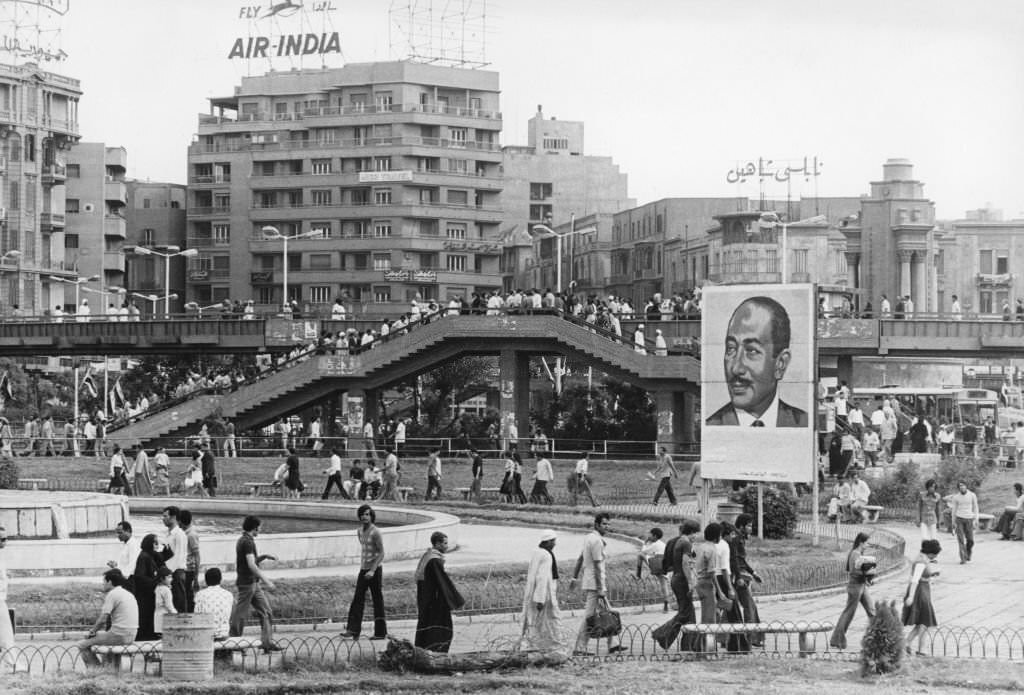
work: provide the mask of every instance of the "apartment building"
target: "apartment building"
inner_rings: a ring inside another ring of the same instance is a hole
[[[0,65],[0,277],[0,312],[8,314],[16,304],[25,315],[40,315],[62,302],[63,294],[52,277],[75,277],[73,267],[65,263],[65,184],[67,151],[78,139],[78,102],[82,92],[78,80],[41,70],[35,63]]]
[[[185,257],[172,255],[186,247],[186,186],[182,184],[128,180],[125,213],[127,232],[126,246],[156,250],[156,254],[128,253],[126,258],[125,288],[131,301],[135,302],[143,316],[164,314],[165,306],[169,306],[171,313],[182,313],[185,300]],[[173,295],[166,301],[166,295]]]
[[[253,299],[259,309],[270,310],[291,299],[310,309],[326,308],[340,295],[356,313],[382,315],[402,313],[413,298],[442,300],[500,287],[502,163],[498,73],[400,61],[350,64],[340,68],[285,71],[244,78],[231,96],[210,99],[211,113],[200,116],[197,139],[188,150],[187,246],[200,252],[188,261],[186,298],[203,306],[229,299]]]
[[[102,143],[78,142],[68,152],[65,208],[67,220],[65,232],[65,265],[76,270],[77,277],[85,279],[94,278],[77,286],[65,282],[63,304],[68,308],[76,305],[76,292],[80,299],[88,298],[94,313],[113,305],[118,309],[125,300],[123,289],[126,264],[123,250],[127,229],[124,213],[127,202],[126,174],[127,154],[123,147],[109,147]]]

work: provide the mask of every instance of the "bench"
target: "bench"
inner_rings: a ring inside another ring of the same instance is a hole
[[[500,488],[496,487],[482,487],[480,490],[481,497],[492,497],[497,498],[500,494]],[[455,491],[462,494],[463,498],[468,501],[471,497],[471,488],[467,487],[456,487]]]
[[[861,507],[862,514],[864,515],[866,523],[875,523],[879,520],[879,516],[884,507],[879,505],[865,505]]]
[[[408,497],[414,490],[414,488],[410,486],[400,486],[395,488],[395,494],[396,500],[404,503],[408,501]]]
[[[717,637],[722,635],[739,634],[798,634],[799,655],[803,657],[815,653],[815,642],[814,633],[823,633],[830,632],[835,628],[833,623],[806,622],[784,623],[772,622],[774,623],[751,623],[685,624],[680,627],[680,634],[695,634],[704,636],[704,653],[713,653],[717,651]]]
[[[993,514],[979,513],[978,516],[978,522],[979,530],[985,531],[990,530],[995,517]]]
[[[269,482],[248,482],[244,483],[244,487],[250,488],[250,495],[253,497],[257,497],[263,488],[273,489],[281,486],[280,481],[273,481]]]
[[[38,490],[40,486],[47,486],[48,480],[44,478],[19,478],[19,483],[31,483],[32,485],[31,490]]]
[[[118,671],[130,670],[135,656],[143,656],[146,662],[162,662],[162,640],[140,641],[125,645],[96,645],[91,648],[95,655],[109,657],[111,667]],[[262,648],[262,640],[243,637],[229,637],[224,639],[214,641],[214,659],[231,659],[232,654]],[[133,657],[126,660],[122,657]]]

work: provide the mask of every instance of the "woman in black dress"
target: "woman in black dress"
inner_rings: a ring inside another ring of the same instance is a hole
[[[132,586],[139,610],[139,626],[136,639],[142,641],[158,639],[154,631],[155,588],[157,584],[157,569],[164,565],[164,561],[157,551],[157,538],[155,534],[147,534],[140,543],[140,550],[132,578]]]
[[[917,656],[924,656],[923,643],[928,629],[938,625],[932,604],[930,586],[931,578],[939,575],[939,571],[935,564],[937,555],[942,551],[938,540],[924,540],[921,545],[921,552],[912,564],[910,580],[906,591],[902,613],[902,623],[906,626],[913,626],[906,639],[906,653],[911,654],[911,644],[916,637],[918,641]]]
[[[300,479],[299,470],[299,460],[294,447],[289,447],[288,451],[289,455],[286,460],[287,471],[284,483],[290,498],[299,499],[304,487]]]

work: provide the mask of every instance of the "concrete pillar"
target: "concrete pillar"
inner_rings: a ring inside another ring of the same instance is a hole
[[[898,254],[900,262],[900,268],[899,279],[900,285],[899,296],[903,297],[911,294],[911,263],[913,252],[900,250]]]
[[[925,252],[916,252],[912,267],[913,271],[914,285],[912,298],[915,304],[915,312],[923,312],[928,310],[927,273],[926,255]]]
[[[847,270],[848,274],[848,285],[851,289],[855,289],[859,287],[859,268],[860,254],[855,252],[845,252],[846,261],[848,266]]]
[[[657,433],[658,446],[666,446],[670,451],[674,451],[685,439],[684,433],[686,428],[685,419],[685,414],[687,410],[685,397],[683,392],[663,390],[654,392],[656,411]],[[690,414],[691,442],[692,440],[692,404]]]
[[[528,436],[529,418],[529,353],[512,350],[502,350],[499,357],[499,385],[501,424],[501,436],[504,443],[517,443],[509,438],[525,441]],[[517,437],[510,437],[513,424],[517,433]]]
[[[695,421],[695,416],[697,408],[699,404],[699,393],[689,392],[682,393],[682,421],[681,423],[682,441],[686,443],[692,443],[696,441],[695,432],[697,425]]]
[[[837,379],[839,383],[845,382],[848,384],[853,384],[853,356],[847,354],[837,356]]]

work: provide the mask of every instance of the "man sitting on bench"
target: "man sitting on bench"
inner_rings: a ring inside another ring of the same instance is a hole
[[[234,597],[232,593],[221,586],[222,576],[221,570],[216,567],[206,569],[204,577],[207,588],[200,590],[195,597],[195,613],[212,614],[216,620],[214,632],[214,640],[226,639],[229,635],[230,619],[234,601]]]
[[[103,574],[104,588],[106,595],[98,618],[84,640],[76,644],[85,665],[95,667],[100,665],[99,658],[92,652],[92,647],[98,645],[127,645],[133,643],[138,629],[138,605],[133,595],[123,587],[127,580],[119,569],[110,569]]]
[[[852,498],[850,509],[854,521],[866,521],[868,515],[864,512],[864,508],[868,503],[871,492],[869,487],[865,481],[859,478],[859,474],[856,470],[849,473]]]

